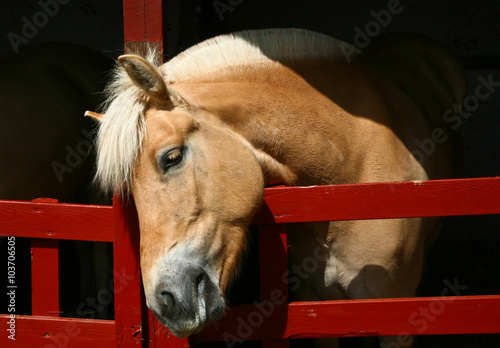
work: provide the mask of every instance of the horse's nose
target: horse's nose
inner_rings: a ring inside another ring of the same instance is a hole
[[[183,267],[179,267],[175,273],[169,275],[157,286],[155,294],[157,305],[155,312],[156,316],[172,330],[177,327],[190,326],[190,325],[201,326],[212,320],[218,319],[223,313],[225,305],[220,291],[217,285],[212,281],[207,273],[202,267],[192,264],[188,264]]]
[[[174,295],[165,288],[163,289],[158,289],[159,294],[157,296],[159,300],[159,302],[164,308],[164,312],[166,316],[172,316],[172,315],[175,310],[175,305],[180,302],[176,302]]]
[[[156,289],[156,294],[157,300],[162,309],[162,314],[168,318],[175,318],[184,317],[190,314],[195,314],[191,309],[198,300],[204,300],[202,290],[206,288],[206,283],[210,281],[204,270],[198,266],[190,265],[182,270],[178,270],[177,274],[166,278]]]

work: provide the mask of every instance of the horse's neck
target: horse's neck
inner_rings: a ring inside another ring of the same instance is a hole
[[[268,77],[274,81],[248,79],[252,82],[238,82],[226,81],[211,85],[195,84],[186,87],[180,94],[188,94],[195,100],[195,104],[215,115],[234,131],[244,137],[253,147],[263,167],[269,185],[282,183],[286,184],[305,185],[323,183],[332,183],[332,173],[337,173],[338,182],[350,181],[341,177],[345,168],[344,158],[349,158],[350,148],[348,134],[349,121],[337,106],[303,80],[287,70],[283,76],[277,77]],[[303,105],[310,105],[307,109]]]

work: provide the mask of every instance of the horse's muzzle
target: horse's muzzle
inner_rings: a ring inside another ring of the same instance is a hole
[[[162,280],[157,286],[155,290],[155,297],[153,301],[148,301],[152,311],[161,323],[171,330],[174,335],[181,338],[186,337],[201,330],[206,323],[220,318],[225,310],[225,302],[220,290],[210,277],[203,267],[189,263],[177,266],[172,274],[162,275]]]

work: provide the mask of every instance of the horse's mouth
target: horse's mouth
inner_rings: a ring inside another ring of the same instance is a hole
[[[218,306],[212,309],[210,312],[206,310],[206,305],[205,301],[199,301],[198,308],[192,319],[182,318],[168,318],[165,313],[159,314],[155,309],[151,309],[153,313],[160,323],[172,332],[177,338],[185,338],[191,335],[201,332],[208,323],[217,320],[221,318],[225,310],[225,306]]]
[[[172,271],[160,272],[162,280],[156,285],[153,292],[147,295],[148,305],[159,321],[166,327],[171,330],[174,335],[178,337],[183,338],[202,330],[205,325],[210,322],[218,319],[223,315],[226,306],[223,295],[216,281],[208,268],[192,262],[184,262],[180,267],[178,263],[175,266],[167,269]]]

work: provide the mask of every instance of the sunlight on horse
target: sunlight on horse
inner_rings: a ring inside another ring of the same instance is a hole
[[[247,240],[247,227],[261,204],[264,187],[275,184],[310,185],[433,179],[454,176],[460,163],[462,141],[459,132],[449,132],[441,118],[446,109],[462,102],[465,91],[464,72],[454,58],[436,42],[415,35],[395,35],[382,38],[347,62],[342,52],[353,50],[349,45],[321,34],[296,29],[280,29],[242,32],[210,39],[182,53],[159,67],[153,51],[148,59],[135,55],[120,56],[114,82],[108,88],[109,99],[102,118],[98,138],[98,177],[104,189],[133,194],[139,216],[141,239],[141,266],[147,304],[159,320],[180,338],[200,331],[207,323],[222,316],[225,308],[225,291],[238,271]],[[289,227],[289,264],[300,264],[318,248],[318,240],[323,240],[321,247],[328,257],[297,289],[295,296],[302,300],[345,299],[414,296],[420,280],[425,245],[438,228],[439,219],[393,219],[389,220],[297,224]],[[426,139],[438,127],[450,137],[425,158],[415,158],[415,139]],[[387,336],[381,342],[390,343],[395,339]]]

